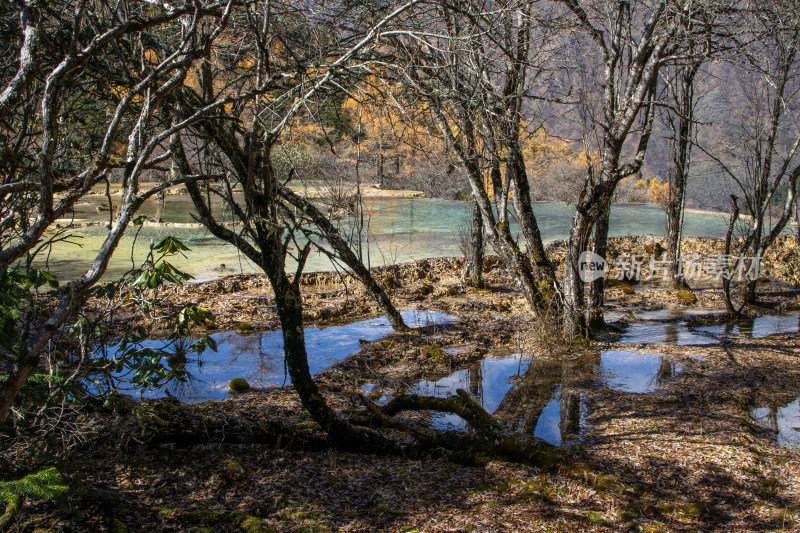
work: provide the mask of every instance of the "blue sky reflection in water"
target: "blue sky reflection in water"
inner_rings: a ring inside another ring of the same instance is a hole
[[[787,404],[780,406],[770,406],[756,407],[751,411],[751,415],[754,420],[761,425],[766,428],[776,432],[776,440],[779,445],[790,448],[800,449],[800,397]]]
[[[632,393],[647,393],[655,391],[658,386],[672,378],[681,370],[680,366],[665,358],[649,354],[638,354],[633,351],[606,351],[601,354],[601,362],[600,367],[609,389]]]
[[[191,402],[225,398],[230,395],[228,388],[231,379],[243,376],[254,388],[266,388],[292,383],[285,371],[282,334],[279,330],[248,335],[243,335],[233,332],[222,332],[211,335],[219,344],[217,352],[207,350],[201,357],[202,365],[190,360],[187,369],[194,379],[186,387],[177,389],[183,393],[181,399]],[[320,329],[306,327],[305,332],[309,366],[312,374],[317,374],[359,351],[361,340],[370,341],[380,339],[392,331],[386,319],[382,317],[344,325]],[[409,326],[449,325],[454,320],[448,315],[411,310],[401,313]],[[144,392],[143,397],[161,397],[166,394],[162,390]],[[145,345],[151,347],[157,346],[160,341],[148,341]],[[120,392],[132,393],[129,388]]]
[[[597,359],[587,358],[588,366],[576,361],[560,363],[556,361],[542,361],[535,363],[517,354],[501,358],[488,357],[472,368],[459,370],[438,380],[422,380],[410,388],[412,393],[441,397],[451,397],[459,387],[469,392],[488,412],[498,414],[501,422],[509,423],[516,431],[528,431],[552,444],[561,445],[575,440],[586,429],[589,408],[586,395],[577,382],[598,379],[610,389],[631,393],[650,393],[682,371],[680,366],[668,359],[653,355],[621,351],[605,351]],[[455,414],[431,413],[431,423],[439,429],[464,429],[467,423]],[[508,404],[509,400],[522,405],[515,407]],[[572,376],[565,381],[564,376]]]
[[[748,319],[742,319],[733,322],[699,327],[695,330],[716,335],[729,334],[739,334],[747,337],[758,338],[776,334],[800,332],[800,313],[794,312],[789,312],[782,315],[764,315],[759,317]]]
[[[529,363],[519,354],[514,354],[503,358],[487,357],[479,364],[471,368],[459,370],[447,376],[435,381],[424,380],[417,383],[410,389],[412,393],[429,396],[446,397],[455,395],[457,389],[463,389],[469,392],[481,405],[488,413],[494,413],[513,384],[513,377],[525,372]],[[435,413],[431,419],[436,427],[450,429],[462,429],[466,427],[466,423],[460,416],[442,413]]]

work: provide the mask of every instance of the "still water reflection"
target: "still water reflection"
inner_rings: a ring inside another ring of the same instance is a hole
[[[630,393],[649,393],[676,376],[682,370],[679,365],[665,357],[621,351],[607,351],[593,355],[572,359],[528,358],[516,354],[501,358],[488,357],[479,364],[456,372],[437,380],[423,380],[412,386],[409,392],[438,397],[454,396],[456,389],[464,389],[502,424],[512,431],[535,436],[555,445],[564,445],[577,441],[588,428],[589,400],[589,388],[599,386]],[[455,414],[431,413],[430,419],[433,426],[442,429],[466,429],[466,422]],[[389,401],[389,396],[384,394],[382,401]]]
[[[768,429],[776,432],[777,443],[782,446],[791,448],[800,449],[800,398],[796,398],[788,403],[781,405],[765,405],[754,408],[751,412],[751,416],[755,421]]]
[[[765,315],[758,317],[745,317],[733,322],[729,322],[722,324],[704,326],[695,328],[697,331],[719,335],[739,334],[747,337],[756,338],[777,334],[800,332],[800,313],[795,312],[792,312],[781,315]]]
[[[211,335],[218,343],[218,352],[207,350],[199,361],[182,359],[179,363],[192,375],[192,381],[174,391],[183,401],[195,402],[229,397],[228,382],[237,377],[243,377],[255,388],[273,387],[291,383],[285,368],[282,333],[278,330],[243,336],[234,332],[224,332]],[[393,330],[386,319],[382,317],[324,329],[304,328],[309,367],[312,374],[316,374],[349,357],[360,349],[360,342],[381,339]],[[402,313],[405,321],[410,327],[443,326],[455,320],[448,315],[410,310]],[[145,391],[142,396],[150,398],[165,396],[165,390]],[[142,345],[148,347],[166,346],[167,341],[148,341]],[[134,392],[122,386],[121,392]]]

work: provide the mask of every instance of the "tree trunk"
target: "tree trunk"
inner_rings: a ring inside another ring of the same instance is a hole
[[[680,241],[687,180],[690,166],[692,145],[691,141],[692,131],[695,125],[693,118],[695,105],[694,96],[694,79],[702,63],[702,60],[692,59],[690,63],[681,67],[675,76],[678,81],[673,98],[677,113],[677,128],[670,118],[673,130],[672,143],[672,170],[669,183],[669,194],[666,207],[667,225],[667,255],[670,265],[670,280],[675,288],[683,288],[688,287],[682,274],[680,260]]]
[[[348,426],[338,418],[325,401],[311,375],[307,358],[302,317],[302,304],[300,292],[296,285],[290,282],[288,277],[282,269],[269,268],[268,276],[274,289],[278,314],[283,334],[285,359],[290,377],[303,406],[318,424],[335,439],[339,438],[350,433]]]
[[[675,179],[676,191],[669,193],[676,197],[669,200],[666,208],[667,222],[666,234],[667,246],[667,256],[669,263],[669,276],[674,288],[679,288],[685,284],[680,261],[680,244],[681,214],[683,210],[682,191],[677,191],[677,178]]]
[[[569,235],[567,255],[565,259],[565,270],[563,287],[564,299],[563,333],[566,338],[573,339],[585,335],[586,331],[584,292],[584,284],[579,275],[579,262],[581,254],[585,251],[591,224],[586,214],[579,209],[574,216]]]
[[[484,288],[485,286],[483,279],[484,255],[483,220],[478,202],[472,202],[472,217],[470,245],[470,263],[467,270],[469,283],[476,288]]]
[[[762,223],[764,216],[762,213],[759,218],[755,220],[755,226],[751,235],[752,239],[749,252],[753,261],[761,252],[762,242],[762,232],[763,228]],[[743,301],[743,305],[748,306],[758,305],[758,301],[756,291],[757,280],[758,276],[751,276],[752,279],[748,278],[745,281],[745,285],[742,292]]]
[[[725,256],[729,256],[731,252],[732,240],[736,222],[739,215],[739,208],[736,196],[731,194],[732,210],[726,235],[724,251]],[[723,292],[723,296],[728,313],[733,316],[737,316],[742,309],[736,309],[733,302],[730,290],[730,277],[723,276],[722,280]]]
[[[405,323],[400,313],[393,304],[383,288],[379,285],[364,264],[355,254],[340,234],[336,227],[312,204],[289,189],[284,187],[279,190],[279,194],[289,202],[306,214],[323,233],[327,241],[334,249],[340,258],[359,280],[381,309],[395,331],[409,331],[410,329]]]
[[[592,281],[590,288],[588,319],[588,324],[591,329],[603,329],[605,325],[603,310],[604,300],[605,276]],[[606,258],[608,246],[608,233],[609,227],[610,205],[606,205],[595,224],[594,231],[593,252],[601,257]]]
[[[534,274],[540,282],[549,278],[549,285],[553,285],[556,278],[555,270],[545,250],[537,220],[533,212],[528,179],[523,156],[519,149],[519,144],[515,144],[511,149],[513,155],[508,166],[507,179],[511,179],[514,186],[514,204],[519,220],[519,225],[525,238],[527,253],[531,260],[536,266],[533,270]]]

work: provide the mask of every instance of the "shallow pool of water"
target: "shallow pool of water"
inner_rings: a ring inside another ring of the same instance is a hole
[[[640,322],[630,322],[619,341],[622,344],[656,344],[679,345],[706,345],[715,344],[719,341],[699,330],[693,330],[681,321],[657,322],[653,319]]]
[[[779,445],[791,448],[800,449],[800,397],[791,402],[782,406],[767,406],[754,408],[751,412],[751,416],[756,422],[769,429],[776,432],[776,440]]]
[[[534,431],[534,436],[558,446],[565,444],[578,437],[587,427],[588,405],[585,395],[581,393],[572,393],[572,398],[562,393],[562,388],[560,384],[553,395],[552,400],[544,407],[537,421]]]
[[[202,356],[200,361],[189,361],[186,368],[192,376],[190,382],[179,386],[172,391],[184,401],[195,402],[211,399],[221,399],[229,396],[229,381],[239,376],[245,378],[253,388],[263,388],[281,386],[291,382],[285,369],[282,334],[279,330],[242,336],[234,332],[222,332],[211,335],[218,344],[218,352],[207,350]],[[321,372],[359,351],[361,341],[378,340],[392,331],[385,317],[344,325],[320,329],[306,327],[305,334],[309,365],[312,375]],[[448,315],[410,310],[402,313],[407,325],[414,327],[451,324],[454,319]],[[161,397],[166,394],[163,390],[141,392],[142,397]],[[150,347],[163,346],[165,341],[149,341],[144,345]],[[121,392],[134,393],[129,389],[121,388]]]
[[[754,338],[763,337],[776,334],[800,332],[800,313],[794,312],[781,315],[765,315],[751,319],[742,319],[734,322],[698,327],[694,329],[700,332],[710,333],[715,335],[732,334],[736,334]]]
[[[609,389],[633,393],[649,393],[654,391],[661,385],[676,376],[682,369],[679,365],[666,358],[649,354],[639,354],[627,351],[606,351],[601,354],[601,363],[600,368]]]

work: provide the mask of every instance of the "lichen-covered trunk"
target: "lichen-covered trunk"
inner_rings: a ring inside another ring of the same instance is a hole
[[[321,397],[319,390],[311,376],[307,360],[302,319],[302,307],[300,294],[286,278],[274,282],[277,308],[283,334],[285,358],[290,377],[303,405],[315,420],[326,430],[335,425],[333,413]]]
[[[543,310],[556,317],[562,312],[563,302],[560,285],[557,280],[555,267],[549,258],[544,246],[537,220],[533,210],[529,183],[523,156],[519,149],[519,144],[515,144],[510,150],[512,154],[511,160],[507,166],[507,179],[511,180],[514,186],[514,193],[513,198],[519,226],[525,239],[527,257],[532,264],[531,270],[541,295],[540,299],[544,304]]]
[[[751,260],[756,261],[761,252],[762,246],[763,226],[762,222],[764,218],[763,214],[756,218],[754,227],[751,234],[752,239],[749,248],[746,253],[749,253]],[[742,291],[742,303],[747,306],[757,305],[758,301],[756,293],[756,287],[758,280],[758,275],[752,275],[745,280],[745,284]]]
[[[667,250],[667,258],[669,262],[669,272],[670,280],[675,287],[683,283],[682,271],[679,259],[680,257],[680,232],[681,226],[680,222],[682,209],[682,202],[670,200],[667,206],[666,212],[667,218],[666,238]]]

